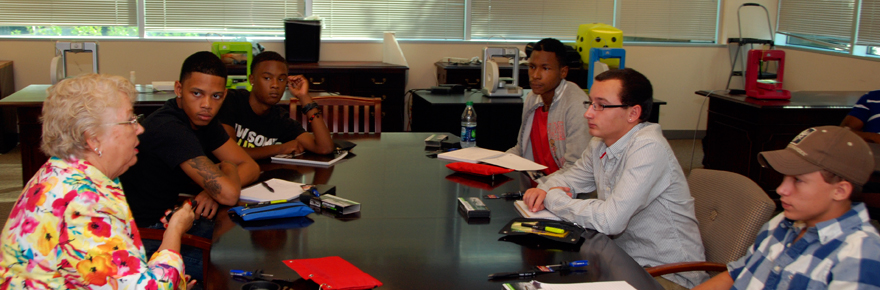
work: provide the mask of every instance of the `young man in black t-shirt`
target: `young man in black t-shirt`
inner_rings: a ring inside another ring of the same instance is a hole
[[[220,123],[214,117],[223,103],[226,93],[226,68],[217,56],[207,51],[202,51],[189,56],[183,63],[179,81],[175,82],[175,93],[177,97],[169,100],[158,110],[145,119],[142,124],[145,130],[139,139],[139,161],[120,177],[133,216],[139,227],[164,228],[160,221],[166,210],[175,207],[180,193],[196,194],[197,206],[194,210],[196,214],[208,220],[202,220],[190,229],[189,234],[210,238],[213,227],[211,220],[217,212],[218,204],[233,205],[238,202],[241,187],[256,180],[259,174],[259,167],[241,148],[231,141]],[[197,248],[182,247],[181,251],[188,274],[197,280],[202,279],[201,252]],[[162,246],[154,241],[144,240],[144,247],[148,256]]]
[[[238,202],[241,186],[255,181],[259,174],[259,167],[244,151],[230,141],[226,132],[214,117],[220,109],[226,94],[226,68],[217,56],[209,52],[204,51],[193,54],[184,61],[179,81],[175,82],[175,93],[177,97],[166,102],[164,106],[148,117],[143,123],[146,132],[140,136],[139,154],[142,158],[121,177],[136,222],[142,226],[148,226],[159,222],[165,210],[176,206],[178,193],[193,193],[197,202],[196,214],[211,219],[216,213],[218,204],[233,205]],[[218,160],[210,160],[211,154]]]
[[[302,75],[288,76],[288,68],[285,59],[276,52],[266,51],[253,58],[251,65],[251,75],[247,77],[253,86],[252,92],[241,89],[228,91],[227,98],[218,117],[231,139],[240,146],[254,159],[263,159],[279,154],[286,154],[306,150],[321,154],[330,153],[334,148],[329,131],[320,113],[308,92],[308,83]],[[307,133],[299,122],[290,118],[286,109],[276,106],[284,93],[285,88],[289,88],[294,97],[298,98],[303,105],[303,112],[310,121],[314,135]]]

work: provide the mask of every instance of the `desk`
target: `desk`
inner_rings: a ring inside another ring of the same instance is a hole
[[[23,186],[49,158],[39,150],[42,130],[39,118],[41,114],[43,101],[47,98],[47,90],[51,85],[31,85],[7,97],[0,100],[0,107],[10,107],[17,111],[20,138]],[[161,107],[167,100],[175,97],[174,92],[157,92],[139,93],[134,106],[135,113],[148,115]],[[281,107],[286,111],[289,107],[290,92],[286,91],[284,95],[277,105]]]
[[[706,136],[703,140],[704,156],[703,164],[705,168],[736,172],[750,178],[763,188],[773,200],[779,200],[775,190],[782,181],[783,176],[771,169],[761,167],[757,160],[757,154],[762,151],[783,149],[799,133],[808,127],[827,125],[839,125],[865,91],[808,91],[792,92],[791,100],[761,100],[740,95],[729,95],[725,89],[713,91],[697,91],[696,94],[709,97],[708,118]]]
[[[272,170],[264,163],[262,178],[285,178],[292,181],[311,183],[314,178],[336,186],[336,195],[363,203],[360,218],[344,221],[329,216],[314,214],[309,216],[315,223],[301,229],[248,231],[237,225],[231,225],[227,215],[218,215],[214,244],[211,253],[212,268],[206,277],[216,289],[239,289],[241,284],[230,279],[228,274],[231,269],[253,270],[260,268],[278,278],[295,280],[301,277],[283,264],[281,260],[340,256],[385,284],[379,289],[502,289],[500,283],[487,281],[487,275],[496,272],[527,270],[532,266],[552,264],[564,260],[588,259],[590,264],[586,272],[563,276],[556,273],[540,275],[537,280],[551,282],[579,282],[603,280],[626,280],[638,289],[662,289],[647,273],[606,236],[589,230],[581,250],[568,251],[531,249],[509,242],[499,241],[499,230],[511,219],[518,216],[511,201],[500,199],[484,201],[491,211],[491,221],[485,224],[468,224],[457,212],[456,197],[477,197],[490,192],[496,194],[520,189],[525,177],[518,173],[510,173],[495,179],[509,180],[489,191],[462,185],[443,178],[454,173],[445,167],[446,162],[426,157],[422,141],[430,133],[383,133],[362,135],[338,135],[333,138],[350,140],[358,144],[352,151],[358,156],[340,162],[328,169],[277,165],[283,168]]]
[[[516,140],[522,120],[523,102],[530,90],[524,90],[523,96],[510,98],[502,97],[488,98],[478,91],[467,91],[463,94],[448,95],[440,94],[431,94],[429,90],[418,90],[413,92],[411,122],[412,131],[419,132],[448,132],[458,136],[461,128],[461,116],[467,101],[472,101],[478,116],[477,146],[489,149],[504,151],[516,145]],[[660,106],[666,104],[666,102],[655,98],[649,122],[659,123],[659,116]]]

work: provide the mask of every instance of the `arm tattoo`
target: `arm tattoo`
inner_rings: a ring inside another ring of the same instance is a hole
[[[205,156],[201,156],[188,160],[187,162],[191,167],[197,170],[199,175],[204,179],[203,187],[210,196],[216,199],[219,195],[221,191],[221,187],[218,178],[222,176],[222,173],[217,166],[210,159]]]

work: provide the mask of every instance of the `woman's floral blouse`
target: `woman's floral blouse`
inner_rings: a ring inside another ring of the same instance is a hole
[[[37,289],[101,288],[110,289],[185,289],[183,261],[179,253],[169,250],[158,251],[147,261],[140,236],[118,179],[112,181],[96,168],[84,160],[64,160],[54,157],[42,166],[28,183],[13,208],[0,238],[0,289],[20,288]]]

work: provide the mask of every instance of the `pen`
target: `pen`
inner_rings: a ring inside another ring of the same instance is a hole
[[[270,201],[266,201],[254,203],[245,203],[244,206],[247,207],[253,207],[257,206],[273,204],[280,203],[288,202],[290,200],[274,200]]]
[[[269,191],[274,193],[274,189],[268,185],[265,181],[262,181],[261,183],[265,188],[269,190]]]
[[[542,227],[544,228],[539,227],[536,229],[542,230],[553,233],[562,234],[565,232],[563,229],[548,226]]]
[[[257,270],[256,272],[252,272],[240,270],[238,270],[232,269],[234,270],[230,270],[230,275],[236,277],[254,277],[258,278],[267,277],[275,277],[273,276],[275,275],[262,273],[262,270]]]
[[[521,272],[503,272],[490,274],[488,277],[490,279],[517,278],[533,276],[537,274],[535,271],[525,271]]]
[[[165,219],[166,223],[170,221],[171,217],[183,206],[183,204],[189,203],[193,210],[195,210],[197,206],[198,202],[192,199],[187,199],[182,203],[174,208],[167,214],[166,213]]]
[[[568,262],[564,261],[559,264],[542,266],[536,266],[536,269],[542,272],[551,272],[567,270],[574,267],[582,267],[588,265],[588,260],[577,260],[579,261]]]
[[[523,196],[524,192],[522,191],[517,191],[515,192],[510,192],[502,193],[501,196],[507,199],[521,199]]]
[[[314,196],[316,197],[320,197],[320,194],[316,187],[313,185],[303,185],[302,188],[305,191],[310,193]]]

